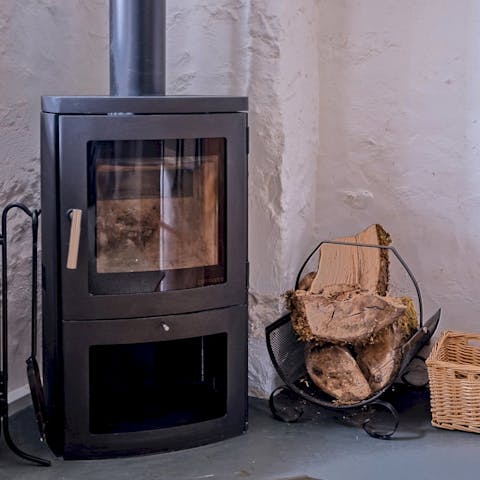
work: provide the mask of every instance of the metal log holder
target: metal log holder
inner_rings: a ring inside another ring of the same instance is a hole
[[[0,385],[0,437],[2,432],[2,424],[4,437],[7,446],[17,456],[42,466],[50,466],[50,461],[24,452],[15,443],[10,435],[9,422],[9,412],[7,396],[8,392],[8,311],[7,244],[7,217],[10,210],[19,209],[25,213],[31,220],[32,230],[32,330],[32,353],[27,362],[27,369],[30,377],[33,371],[32,362],[36,365],[36,341],[37,331],[36,324],[37,302],[37,239],[39,210],[31,210],[21,203],[13,203],[7,205],[2,212],[1,221],[0,244],[2,248],[1,263],[1,270],[2,284],[1,288],[2,298],[1,336]],[[32,392],[34,403],[38,403],[39,392],[43,395],[41,383],[37,374],[36,387]],[[37,406],[35,406],[37,421],[39,421],[39,412]]]
[[[321,241],[306,259],[297,276],[295,287],[297,290],[304,270],[312,256],[325,244],[330,244],[384,249],[392,252],[405,270],[413,284],[418,298],[419,326],[416,332],[402,348],[402,360],[397,374],[393,380],[382,389],[363,401],[354,404],[342,405],[335,403],[333,398],[314,385],[308,375],[305,364],[305,343],[299,340],[291,322],[290,315],[286,315],[266,327],[267,348],[274,367],[284,384],[271,393],[269,404],[272,414],[276,419],[286,422],[295,422],[299,420],[307,406],[320,407],[340,414],[339,420],[350,425],[361,426],[372,438],[389,439],[396,431],[399,424],[399,414],[391,403],[383,398],[395,391],[395,384],[402,383],[413,388],[422,388],[426,386],[413,384],[407,379],[413,359],[418,359],[424,363],[425,359],[419,356],[419,350],[430,340],[438,325],[442,309],[438,309],[424,324],[423,317],[423,304],[420,290],[417,282],[409,267],[394,247],[368,244],[333,241]]]

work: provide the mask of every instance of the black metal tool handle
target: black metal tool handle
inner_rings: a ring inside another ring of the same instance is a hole
[[[40,371],[36,357],[37,347],[37,299],[38,263],[38,218],[40,214],[40,210],[32,210],[32,294],[31,317],[31,356],[26,360],[27,368],[27,376],[30,388],[33,406],[41,440],[44,441],[47,427],[47,411],[45,398],[42,384]]]
[[[0,244],[2,248],[1,262],[2,292],[2,326],[1,330],[2,338],[1,348],[2,352],[0,370],[0,423],[3,424],[3,431],[6,443],[10,450],[18,456],[24,459],[38,464],[42,466],[51,466],[50,461],[26,453],[16,446],[10,434],[8,404],[7,400],[8,388],[8,286],[7,263],[8,253],[7,249],[8,245],[7,236],[7,219],[9,211],[16,208],[21,210],[32,219],[32,232],[33,236],[32,247],[32,260],[35,264],[32,268],[32,300],[32,355],[36,353],[36,343],[37,329],[36,325],[37,309],[36,301],[37,249],[38,223],[38,219],[39,211],[32,211],[23,204],[19,203],[10,203],[3,209],[1,221]]]
[[[31,316],[31,356],[35,359],[37,352],[37,288],[38,266],[38,218],[40,214],[40,210],[33,210],[32,213],[32,293]]]

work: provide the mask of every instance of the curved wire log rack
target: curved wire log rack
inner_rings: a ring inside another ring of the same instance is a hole
[[[413,273],[394,247],[368,244],[333,241],[321,241],[306,259],[297,276],[295,287],[297,290],[304,269],[312,257],[323,244],[330,244],[384,249],[392,252],[407,273],[414,287],[418,298],[419,318],[419,326],[416,332],[402,347],[402,359],[396,376],[383,388],[368,398],[357,403],[345,405],[335,403],[334,399],[314,385],[308,375],[305,364],[305,343],[299,340],[291,322],[290,315],[286,315],[266,327],[266,337],[267,347],[273,366],[284,383],[270,394],[269,405],[274,418],[286,422],[295,422],[300,419],[308,403],[340,414],[339,420],[348,424],[362,427],[365,432],[372,437],[382,439],[390,439],[399,426],[399,414],[392,404],[381,397],[389,391],[393,391],[394,384],[401,382],[413,388],[422,388],[427,385],[412,384],[407,378],[411,362],[415,359],[425,360],[417,354],[429,340],[437,328],[442,310],[438,309],[425,323],[423,316],[423,304],[420,289]],[[379,417],[390,418],[386,424],[378,421]]]

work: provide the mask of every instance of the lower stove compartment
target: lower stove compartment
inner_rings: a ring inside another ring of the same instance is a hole
[[[99,345],[90,347],[89,361],[90,417],[90,432],[96,434],[119,433],[181,426],[222,417],[226,414],[227,384],[227,344],[228,338],[226,332],[200,337],[133,344]]]
[[[63,321],[62,326],[63,353],[58,370],[64,372],[60,382],[56,377],[46,379],[49,384],[47,390],[53,398],[48,398],[48,404],[57,406],[49,415],[50,421],[46,440],[55,453],[67,459],[101,458],[182,449],[221,440],[245,432],[247,425],[247,307],[243,305],[195,313],[147,318],[81,321]]]

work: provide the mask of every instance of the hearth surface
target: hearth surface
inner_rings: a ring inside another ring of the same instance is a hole
[[[190,480],[211,479],[228,480],[232,479],[283,480],[308,478],[321,480],[360,479],[399,479],[431,480],[475,478],[480,466],[478,451],[479,435],[462,432],[452,432],[433,428],[430,424],[427,393],[422,392],[411,392],[399,395],[396,403],[401,419],[399,430],[392,440],[384,441],[368,437],[362,430],[338,424],[331,413],[309,411],[299,424],[286,424],[272,419],[266,400],[250,399],[250,417],[248,434],[218,443],[178,452],[109,460],[79,461],[65,461],[53,458],[46,449],[36,438],[33,414],[30,408],[17,413],[12,420],[12,435],[28,452],[52,458],[52,467],[48,468],[22,463],[7,450],[4,443],[0,443],[0,479],[42,480],[63,478],[70,480],[82,479],[97,480],[111,478],[118,480],[169,479]]]

